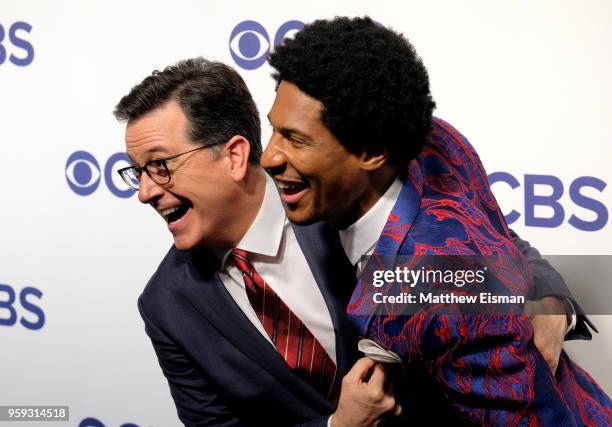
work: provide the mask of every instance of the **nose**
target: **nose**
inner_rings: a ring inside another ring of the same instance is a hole
[[[162,196],[164,191],[163,187],[156,183],[149,177],[147,173],[143,173],[140,178],[139,188],[138,193],[138,198],[141,203],[148,204]]]
[[[273,170],[282,170],[286,167],[287,161],[287,157],[282,147],[282,136],[273,133],[262,155],[261,162],[262,168],[269,170],[272,175],[274,175]]]

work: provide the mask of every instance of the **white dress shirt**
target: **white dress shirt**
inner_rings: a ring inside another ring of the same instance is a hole
[[[392,184],[378,201],[358,220],[350,226],[339,232],[341,243],[347,256],[352,264],[357,266],[357,277],[359,277],[363,267],[361,257],[371,255],[382,232],[389,216],[399,196],[402,186],[402,181],[397,177]]]
[[[249,253],[249,260],[258,273],[313,334],[335,363],[336,359],[335,334],[331,317],[323,296],[316,282],[298,243],[292,227],[288,220],[278,192],[272,179],[266,175],[266,186],[264,200],[256,218],[237,246]],[[228,258],[230,251],[217,253],[223,263],[219,275],[221,281],[241,310],[265,338],[272,344],[271,340],[257,316],[248,299],[242,273]]]

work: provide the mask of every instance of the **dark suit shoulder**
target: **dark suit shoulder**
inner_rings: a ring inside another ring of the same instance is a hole
[[[168,251],[141,293],[140,300],[149,304],[164,299],[175,289],[182,279],[189,256],[189,252],[179,250],[173,245]]]
[[[167,306],[170,299],[176,299],[185,280],[192,280],[195,271],[198,277],[210,280],[215,273],[217,266],[217,261],[210,250],[202,249],[197,249],[185,251],[177,249],[173,244],[163,259],[143,290],[140,297],[141,303],[148,307],[155,308],[162,306]]]

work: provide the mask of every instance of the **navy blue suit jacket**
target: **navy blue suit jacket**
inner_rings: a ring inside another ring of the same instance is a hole
[[[228,293],[216,275],[217,259],[207,250],[181,251],[172,247],[147,285],[139,299],[138,306],[164,374],[168,380],[179,417],[186,426],[293,425],[324,426],[333,409],[327,400],[301,379],[292,374],[280,356],[245,316]],[[354,271],[341,248],[336,231],[326,224],[321,223],[309,226],[293,226],[296,236],[326,302],[335,328],[338,375],[343,376],[356,360],[356,332],[345,316],[345,307],[354,286]],[[522,252],[532,248],[524,241]],[[557,281],[553,280],[550,286],[557,287]],[[542,271],[554,270],[549,266]]]
[[[139,309],[163,372],[166,377],[181,420],[187,426],[223,426],[262,425],[285,426],[297,425],[312,426],[325,426],[329,416],[333,411],[331,404],[310,385],[292,373],[280,355],[247,318],[231,297],[216,274],[216,258],[207,250],[180,251],[172,247],[147,285],[139,299]],[[335,231],[327,224],[321,223],[309,226],[294,226],[295,235],[324,298],[331,316],[335,331],[338,374],[342,376],[349,370],[356,358],[356,335],[345,314],[345,306],[353,289],[354,271],[343,251]]]

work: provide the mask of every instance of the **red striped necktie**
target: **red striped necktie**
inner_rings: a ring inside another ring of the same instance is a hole
[[[289,308],[257,272],[248,259],[246,251],[235,248],[231,254],[235,264],[241,272],[244,280],[249,300],[256,314],[275,347],[293,372],[308,382],[323,395],[336,405],[339,395],[339,382],[336,378],[336,366],[323,347],[306,326]]]

